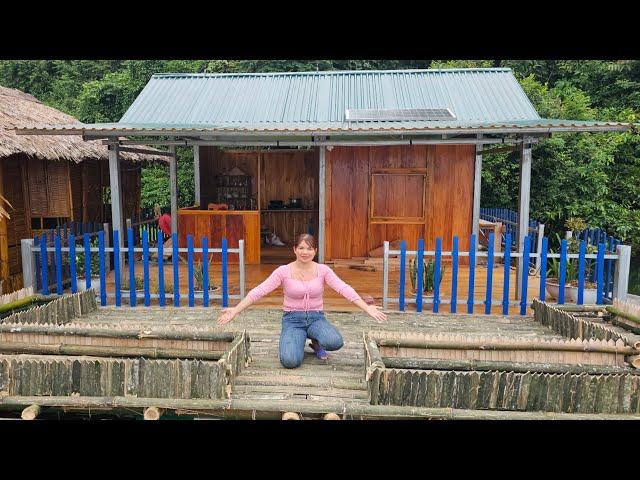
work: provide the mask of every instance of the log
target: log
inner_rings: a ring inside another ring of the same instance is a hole
[[[382,360],[387,368],[430,370],[451,370],[474,371],[496,371],[522,373],[533,372],[562,374],[567,373],[610,374],[635,373],[632,369],[621,367],[601,365],[565,364],[534,363],[478,360],[447,360],[420,358],[382,357]]]
[[[32,404],[24,409],[21,414],[21,418],[24,420],[32,420],[36,419],[38,415],[39,415],[41,410],[39,405],[35,404]]]
[[[640,368],[640,355],[634,355],[632,356],[628,356],[624,359],[636,369]]]
[[[338,414],[334,413],[328,413],[323,416],[324,421],[325,420],[341,420],[341,418]]]
[[[635,334],[640,334],[640,325],[634,322],[622,317],[614,316],[611,320],[612,325],[622,328]],[[640,342],[634,342],[633,344],[636,349],[640,346]]]
[[[484,341],[453,341],[433,339],[397,338],[399,339],[377,339],[377,346],[401,347],[412,348],[466,350],[470,349],[487,350],[513,350],[536,351],[577,351],[611,353],[622,353],[631,355],[640,353],[638,350],[631,346],[599,345],[576,343],[516,342],[518,341],[498,342],[491,343]]]
[[[621,317],[634,323],[640,326],[640,317],[634,315],[629,313],[623,312],[623,311],[611,306],[607,306],[606,309],[609,313],[611,313],[616,316]]]
[[[4,352],[18,354],[33,354],[56,355],[116,357],[137,357],[173,359],[177,358],[211,360],[219,360],[222,354],[218,352],[196,350],[180,349],[165,349],[149,347],[119,347],[103,346],[56,344],[52,345],[20,342],[2,342],[0,345],[0,352]]]
[[[160,409],[156,407],[147,407],[144,411],[144,420],[159,420],[162,415],[163,415],[164,411],[163,409]]]
[[[16,300],[12,302],[0,305],[0,313],[4,313],[27,305],[36,300],[36,294],[31,296],[25,297],[21,299]]]
[[[300,420],[300,415],[294,412],[284,412],[282,416],[282,420]]]
[[[42,406],[48,406],[60,408],[70,407],[80,409],[111,408],[141,408],[154,405],[160,408],[175,410],[185,410],[218,411],[222,414],[235,415],[240,411],[282,412],[285,407],[287,412],[317,413],[321,414],[338,411],[347,416],[365,416],[381,418],[467,419],[556,420],[640,420],[640,414],[572,414],[548,412],[519,412],[453,409],[449,408],[432,408],[358,404],[348,404],[341,402],[261,400],[156,399],[131,397],[75,397],[71,396],[55,397],[34,397],[8,396],[0,398],[0,405],[30,405],[36,402]]]

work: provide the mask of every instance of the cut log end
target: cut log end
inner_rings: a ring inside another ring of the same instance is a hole
[[[637,369],[640,368],[640,355],[631,355],[633,356],[628,356],[626,359],[628,363],[632,365],[633,367]]]
[[[328,413],[324,415],[323,419],[326,420],[341,420],[340,416],[338,414],[334,413]]]
[[[292,412],[284,412],[282,416],[282,420],[300,420],[300,417],[298,413]]]
[[[21,414],[21,418],[24,420],[33,420],[37,418],[37,417],[40,413],[40,406],[35,404],[28,407],[27,407],[23,410]]]
[[[144,410],[144,419],[147,420],[159,420],[163,413],[163,410],[156,407],[149,407]]]

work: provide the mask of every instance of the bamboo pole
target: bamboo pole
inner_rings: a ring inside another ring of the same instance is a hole
[[[469,360],[442,360],[415,358],[382,357],[387,368],[430,370],[451,370],[474,371],[498,371],[522,373],[532,372],[564,374],[569,373],[579,374],[583,373],[592,374],[613,374],[632,373],[633,370],[620,367],[601,365],[567,364],[532,363],[495,361]]]
[[[636,324],[640,327],[640,317],[634,315],[629,313],[624,312],[621,310],[617,308],[610,306],[606,306],[606,310],[616,316],[621,317],[630,321]]]
[[[145,420],[155,421],[160,419],[164,412],[164,410],[156,407],[147,407],[144,411],[143,415]]]
[[[21,418],[24,420],[32,420],[36,419],[38,415],[39,415],[41,410],[39,405],[35,404],[32,404],[24,409],[21,414]]]
[[[35,324],[24,324],[19,327],[20,333],[30,333],[46,335],[66,335],[99,337],[128,338],[140,339],[144,338],[174,340],[192,340],[211,341],[232,342],[235,338],[237,334],[232,332],[201,332],[185,330],[181,331],[155,331],[127,330],[120,329],[119,326],[107,329],[90,327],[82,328],[76,327]],[[0,333],[11,333],[17,331],[15,324],[0,324]]]
[[[172,359],[177,358],[211,360],[217,360],[221,358],[221,353],[213,351],[208,351],[184,349],[166,349],[151,347],[120,347],[83,345],[56,344],[52,345],[18,342],[2,342],[0,345],[0,352],[19,354],[69,355],[76,356],[81,356],[86,355],[90,356],[113,357],[138,357]]]
[[[21,299],[16,300],[10,303],[7,303],[0,305],[0,313],[2,313],[25,306],[36,300],[36,294],[31,296],[25,297]]]
[[[68,396],[46,397],[42,396],[34,397],[7,396],[0,398],[0,405],[30,405],[36,402],[40,405],[61,408],[69,407],[78,409],[111,408],[141,408],[151,406],[172,410],[201,411],[215,411],[225,415],[236,415],[238,411],[285,412],[317,413],[321,414],[338,411],[347,416],[387,418],[459,419],[524,420],[640,420],[640,414],[582,414],[547,412],[496,411],[444,408],[434,408],[382,405],[350,404],[339,402],[256,400],[221,400],[120,397],[78,397]]]
[[[328,413],[323,416],[323,419],[326,420],[341,420],[341,418],[338,414],[331,412],[333,413]]]
[[[282,416],[282,420],[300,420],[300,417],[298,413],[292,412],[284,412]]]
[[[584,343],[580,342],[574,343],[566,342],[560,343],[532,342],[524,342],[510,341],[503,343],[471,340],[461,341],[455,341],[432,339],[421,339],[400,338],[396,339],[377,339],[378,346],[433,349],[440,349],[463,350],[473,349],[484,350],[514,350],[537,351],[577,351],[611,353],[622,353],[631,355],[640,353],[638,350],[630,346],[607,345],[602,343],[598,344],[594,344],[590,342]]]
[[[628,356],[624,359],[629,363],[636,369],[640,368],[640,355],[634,355],[632,356]]]

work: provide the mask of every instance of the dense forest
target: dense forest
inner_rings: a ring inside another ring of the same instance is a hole
[[[638,122],[640,113],[640,61],[534,61],[483,60],[463,61],[318,60],[298,61],[237,60],[65,61],[47,60],[43,61],[0,61],[0,85],[19,89],[34,95],[44,103],[74,116],[83,122],[117,122],[154,73],[173,72],[245,72],[474,67],[510,67],[542,118]],[[582,217],[590,227],[600,227],[638,248],[640,244],[640,136],[635,132],[621,133],[575,134],[558,134],[537,144],[533,149],[531,217],[546,223],[551,231],[560,231],[569,217]],[[483,165],[482,207],[517,207],[518,158],[516,152],[486,156]],[[160,166],[143,169],[142,205],[147,209],[157,202],[165,206],[169,201],[168,172]],[[192,204],[194,195],[192,153],[190,149],[179,150],[179,201],[182,206]]]

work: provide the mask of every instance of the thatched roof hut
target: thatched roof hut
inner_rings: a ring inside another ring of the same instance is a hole
[[[14,128],[31,123],[53,123],[80,124],[75,118],[45,105],[33,96],[15,89],[0,87],[0,202],[8,212],[9,218],[0,215],[0,290],[6,293],[22,287],[22,272],[20,240],[33,237],[48,229],[67,226],[74,222],[98,225],[110,222],[109,177],[108,147],[99,140],[85,141],[79,135],[17,135]],[[141,167],[143,162],[167,162],[167,156],[129,152],[120,152],[123,213],[128,218],[136,218],[140,213]]]
[[[18,90],[0,86],[0,158],[9,156],[13,154],[25,154],[31,157],[46,160],[66,160],[78,163],[87,160],[108,160],[108,147],[102,144],[100,140],[85,141],[78,135],[57,135],[53,136],[31,135],[16,135],[14,128],[25,124],[58,123],[71,124],[80,123],[73,117],[46,105],[30,94]],[[156,156],[127,152],[121,152],[120,156],[123,160],[138,161],[156,161],[166,163],[168,157]]]

